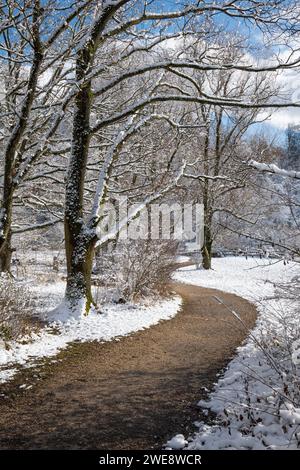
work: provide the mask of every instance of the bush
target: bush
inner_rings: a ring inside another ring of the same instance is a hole
[[[161,295],[166,293],[166,288],[171,280],[171,275],[175,268],[177,248],[176,242],[165,241],[140,240],[138,241],[127,241],[122,243],[118,243],[113,252],[105,255],[103,253],[98,256],[98,269],[102,282],[108,286],[117,288],[119,292],[119,298],[125,300],[135,300],[140,297],[145,297],[157,293]]]
[[[6,275],[2,274],[0,276],[0,339],[6,341],[17,338],[25,333],[29,322],[27,322],[32,311],[32,302],[29,296],[29,291],[18,283],[12,278]]]

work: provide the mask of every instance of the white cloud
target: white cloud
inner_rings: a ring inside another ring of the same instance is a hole
[[[284,101],[289,102],[300,103],[300,69],[290,69],[292,70],[287,70],[280,73],[277,79],[277,82],[282,89],[282,93],[284,97]],[[286,107],[288,108],[279,109],[273,113],[271,117],[268,119],[267,123],[279,129],[286,129],[289,124],[300,124],[300,108]],[[267,117],[267,112],[260,113],[260,117]],[[282,97],[281,98],[276,101],[280,101]]]

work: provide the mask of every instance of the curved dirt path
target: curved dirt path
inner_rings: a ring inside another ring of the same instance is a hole
[[[55,363],[43,361],[39,367],[19,373],[15,381],[0,388],[0,449],[143,449],[160,448],[165,441],[180,431],[187,435],[195,430],[192,423],[202,417],[196,405],[199,399],[206,396],[202,387],[211,388],[216,380],[216,376],[229,361],[237,347],[247,335],[246,331],[241,331],[238,321],[211,296],[217,295],[238,312],[249,328],[253,326],[256,318],[255,308],[245,300],[230,294],[183,284],[174,284],[173,288],[183,297],[182,309],[175,318],[116,341],[101,343],[76,343],[55,357],[60,360]],[[24,383],[34,384],[30,391],[19,387]]]

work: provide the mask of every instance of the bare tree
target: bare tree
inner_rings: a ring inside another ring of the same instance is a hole
[[[204,243],[202,249],[202,261],[204,269],[210,269],[213,243],[218,234],[220,228],[216,222],[222,212],[234,214],[237,209],[233,203],[234,197],[238,190],[245,188],[250,172],[244,164],[246,139],[245,135],[251,126],[260,122],[259,109],[229,109],[222,106],[202,105],[196,110],[198,122],[202,122],[204,126],[200,135],[196,135],[193,154],[197,156],[192,164],[188,165],[188,170],[184,175],[190,180],[195,182],[192,188],[193,193],[197,195],[198,202],[202,202],[204,206]],[[275,77],[269,74],[254,75],[248,72],[231,70],[225,71],[207,72],[203,74],[195,73],[187,77],[180,72],[180,76],[188,78],[196,92],[200,95],[209,93],[222,99],[247,100],[252,99],[257,104],[264,104],[279,93],[275,83]],[[236,64],[244,62],[244,52],[241,38],[237,39],[230,37],[220,45],[215,42],[214,53],[219,62]],[[194,56],[198,54],[196,49]]]
[[[1,5],[1,26],[0,31],[1,65],[5,75],[2,85],[4,98],[3,106],[1,110],[3,155],[1,159],[4,167],[3,182],[3,195],[1,203],[0,224],[0,270],[5,271],[10,269],[13,202],[16,191],[36,162],[49,151],[51,140],[62,120],[70,100],[69,95],[60,105],[56,106],[56,97],[64,95],[66,88],[66,83],[71,71],[64,65],[72,59],[73,47],[70,45],[79,40],[82,32],[81,14],[89,8],[90,1],[82,1],[76,6],[71,2],[66,3],[63,13],[58,2],[52,0],[43,4],[38,0],[17,2],[8,0]]]
[[[193,2],[189,7],[170,11],[160,11],[159,5],[146,2],[120,0],[103,2],[95,13],[95,18],[81,46],[77,52],[76,65],[76,75],[77,91],[74,98],[73,134],[66,189],[65,231],[68,275],[67,282],[66,299],[70,308],[74,311],[83,310],[88,312],[92,302],[90,277],[94,249],[97,242],[97,228],[100,218],[99,213],[106,191],[106,186],[110,176],[110,168],[126,136],[132,133],[149,118],[149,107],[159,103],[171,103],[178,102],[245,109],[279,107],[283,107],[288,104],[275,102],[259,103],[252,100],[244,101],[236,98],[205,94],[186,94],[174,89],[167,93],[158,88],[132,90],[132,97],[116,109],[111,99],[123,84],[132,83],[133,77],[149,75],[149,80],[153,71],[161,70],[180,69],[204,71],[241,70],[258,73],[298,65],[300,59],[292,57],[289,63],[264,66],[257,66],[241,64],[230,64],[202,61],[198,62],[187,60],[157,60],[157,49],[154,47],[168,36],[178,34],[178,28],[172,28],[171,34],[167,21],[181,19],[180,29],[186,30],[196,21],[209,15],[220,14],[241,18],[248,21],[254,21],[260,26],[285,28],[294,26],[294,10],[285,10],[285,16],[281,22],[280,8],[286,6],[285,2],[258,3],[253,1],[222,3],[218,4]],[[119,129],[116,139],[103,164],[92,210],[84,219],[84,190],[87,166],[91,143],[96,135],[107,130],[111,125]],[[141,49],[154,52],[148,56],[148,61],[139,67],[129,67],[128,59]],[[112,60],[105,54],[114,38],[119,42]],[[95,116],[93,110],[96,99],[103,103],[103,110],[100,116]],[[106,70],[114,71],[115,77],[105,81]],[[144,204],[161,196],[160,190],[156,195],[152,195]],[[138,37],[140,42],[132,40]],[[290,106],[299,106],[295,102]]]
[[[162,47],[168,40],[190,36],[203,40],[207,37],[208,25],[217,16],[241,19],[271,34],[295,31],[299,12],[296,3],[285,0],[273,0],[267,3],[254,1],[190,2],[189,6],[180,1],[168,11],[158,2],[143,0],[104,0],[100,2],[84,1],[75,6],[72,2],[62,9],[60,3],[51,1],[42,7],[38,0],[32,0],[21,5],[8,1],[2,6],[3,20],[0,27],[3,43],[2,48],[10,62],[20,61],[29,65],[29,73],[22,82],[21,91],[18,95],[15,120],[4,146],[4,170],[0,252],[8,259],[11,232],[13,197],[20,184],[24,182],[34,164],[47,156],[70,154],[66,182],[65,216],[64,220],[68,277],[66,292],[67,307],[75,313],[88,312],[92,302],[91,289],[91,270],[94,251],[99,235],[97,231],[113,170],[123,148],[134,135],[154,120],[172,121],[173,104],[206,106],[248,110],[274,107],[299,106],[298,103],[270,100],[264,103],[249,98],[237,99],[229,94],[222,96],[217,89],[212,93],[189,91],[179,84],[170,83],[169,77],[181,75],[182,83],[192,83],[194,73],[220,73],[232,70],[257,74],[298,66],[300,61],[296,50],[283,62],[279,57],[271,63],[227,63],[207,54],[193,61],[188,55],[164,56]],[[177,168],[173,183],[155,189],[145,197],[141,205],[112,233],[105,236],[106,240],[117,236],[118,231],[146,205],[162,196],[172,189],[184,172],[184,161]],[[56,143],[55,138],[68,110],[72,116],[72,134],[69,142]],[[96,161],[101,165],[96,185],[92,189],[88,188],[89,165]],[[21,50],[4,42],[7,31],[25,43]],[[46,87],[41,87],[41,76],[47,71],[51,71],[51,78]],[[94,158],[97,146],[104,150],[98,160]],[[222,175],[212,176],[203,174],[203,179],[221,179]],[[43,126],[37,125],[46,108],[46,117],[42,117]],[[64,70],[67,62],[74,74]],[[181,125],[174,119],[171,125]],[[58,83],[63,92],[58,93]],[[136,60],[142,57],[140,66]],[[35,139],[36,128],[40,129]],[[12,48],[13,57],[8,56]],[[2,265],[8,265],[4,258]]]

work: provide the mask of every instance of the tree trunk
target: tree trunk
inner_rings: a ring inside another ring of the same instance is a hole
[[[91,276],[94,251],[97,238],[95,227],[87,226],[84,222],[84,212],[83,208],[84,194],[84,187],[91,134],[90,123],[91,105],[93,100],[91,81],[87,77],[93,65],[95,53],[101,40],[101,36],[106,27],[108,22],[121,7],[126,4],[128,0],[123,0],[103,5],[102,11],[96,18],[92,25],[89,39],[84,44],[82,48],[78,50],[76,62],[76,80],[78,84],[78,90],[74,102],[74,107],[72,137],[72,149],[69,162],[66,183],[65,222],[65,240],[67,264],[67,284],[65,296],[73,314],[82,311],[83,304],[86,315],[89,311],[90,307],[93,302],[91,290]]]
[[[210,200],[209,183],[207,179],[204,183],[203,194],[204,218],[204,241],[201,252],[202,252],[202,267],[207,270],[211,269],[211,255],[213,239],[211,230],[212,224],[212,213],[210,205]]]
[[[9,229],[5,238],[0,245],[0,272],[7,272],[9,273],[11,269],[12,250],[11,243],[11,230]]]
[[[0,272],[10,272],[11,268],[11,256],[12,258],[11,242],[12,230],[11,232],[12,217],[13,195],[13,191],[12,184],[5,184],[4,187],[4,191],[3,204],[1,208],[0,231]],[[8,182],[5,180],[6,183]]]
[[[90,138],[89,126],[90,122],[91,96],[91,83],[87,82],[78,92],[75,101],[75,109],[73,121],[72,148],[67,175],[66,188],[65,215],[64,225],[65,227],[65,245],[67,264],[67,283],[65,296],[67,304],[73,315],[78,316],[83,313],[87,315],[93,302],[91,290],[91,277],[92,267],[96,237],[88,231],[83,219],[83,205],[84,185]],[[79,82],[84,77],[91,62],[90,50],[84,50],[79,52],[77,60],[77,70],[76,77]]]
[[[92,304],[94,304],[91,287],[91,278],[95,245],[95,240],[85,240],[82,235],[83,231],[82,229],[77,233],[74,232],[66,220],[65,225],[65,239],[67,266],[67,281],[65,297],[69,308],[75,316],[79,316],[82,314],[88,314]]]
[[[18,185],[15,178],[18,169],[18,165],[22,159],[20,154],[17,159],[17,155],[22,138],[26,130],[38,82],[38,79],[43,57],[42,45],[40,40],[39,21],[41,13],[40,2],[35,0],[32,15],[32,30],[31,32],[33,44],[34,54],[33,60],[29,75],[27,86],[27,90],[19,115],[18,119],[11,132],[10,137],[4,152],[4,167],[3,190],[3,197],[1,206],[0,223],[0,271],[9,271],[11,258],[11,230],[13,206],[13,199],[14,193]]]
[[[211,265],[212,245],[212,241],[211,239],[207,239],[205,235],[205,240],[202,249],[202,264],[203,268],[207,270],[211,269]]]

